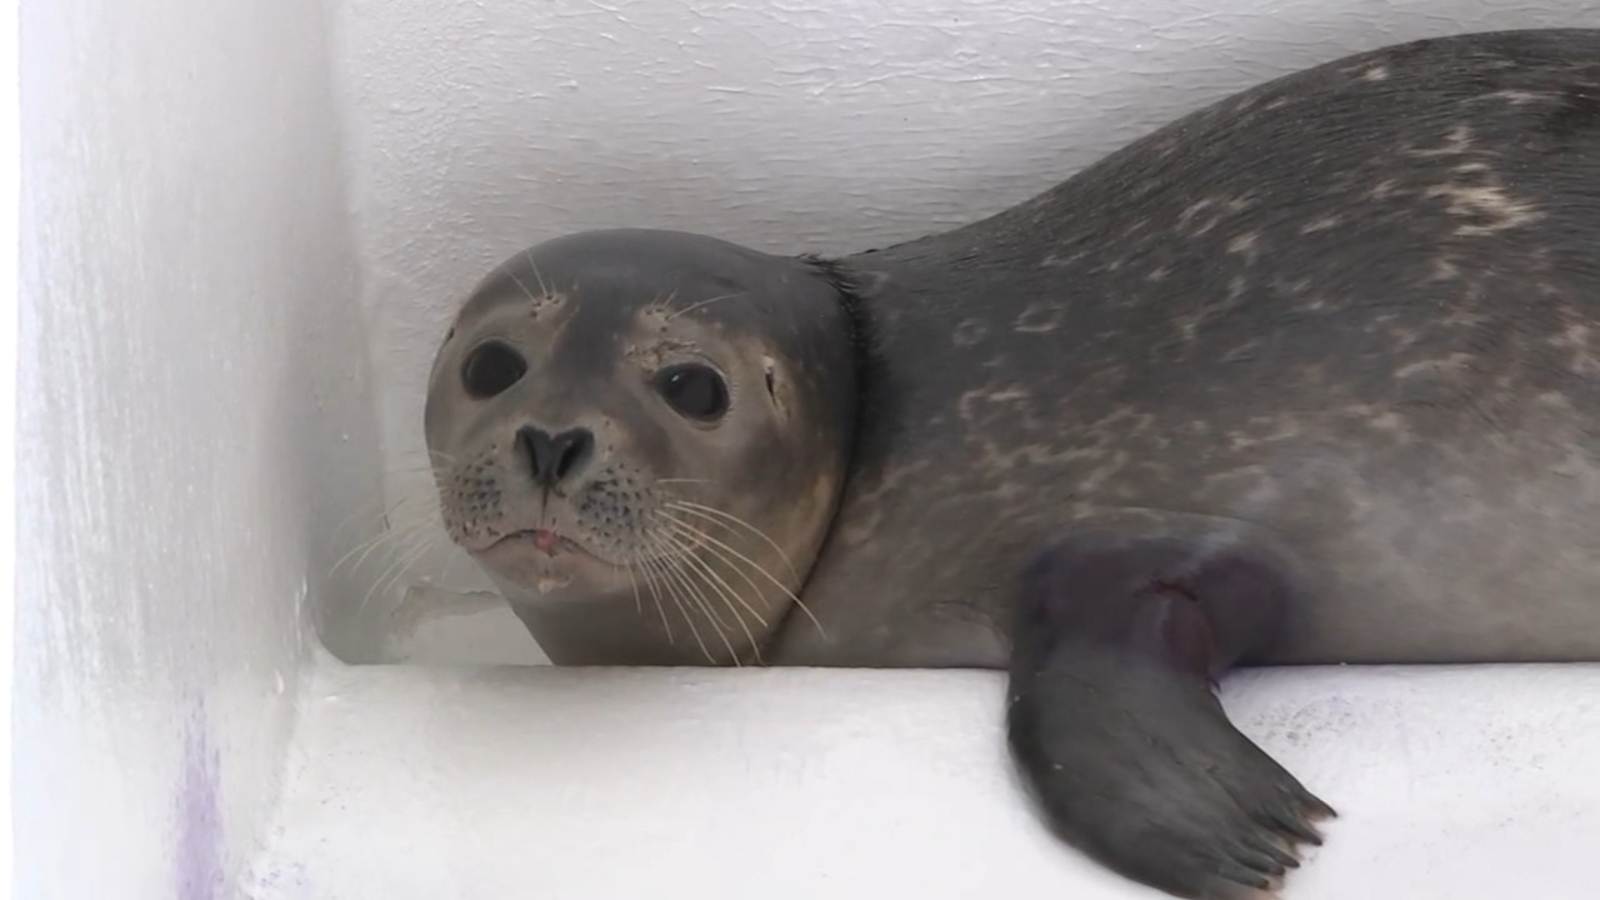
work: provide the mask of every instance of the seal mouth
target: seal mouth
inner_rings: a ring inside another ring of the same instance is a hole
[[[580,594],[609,591],[623,568],[598,556],[573,539],[549,529],[526,529],[507,534],[472,555],[478,562],[502,578],[542,596],[577,588]]]
[[[600,558],[574,539],[549,529],[535,528],[512,532],[498,539],[478,552],[486,554],[513,553],[529,548],[547,557],[554,558],[564,555],[576,556],[607,565],[613,565],[610,561]]]

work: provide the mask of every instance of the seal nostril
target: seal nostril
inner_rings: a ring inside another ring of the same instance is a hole
[[[548,488],[569,477],[581,469],[592,454],[594,443],[593,435],[588,429],[576,428],[552,436],[543,429],[528,426],[518,430],[517,443],[528,458],[532,475],[537,483]]]
[[[591,455],[594,443],[593,435],[588,429],[571,429],[554,439],[556,446],[556,462],[555,479],[559,481],[579,470]]]

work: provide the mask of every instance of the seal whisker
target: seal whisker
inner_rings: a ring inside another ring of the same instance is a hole
[[[523,292],[530,301],[536,302],[539,298],[534,295],[516,274],[508,270],[507,274],[517,285]]]
[[[636,612],[642,617],[644,612],[642,600],[634,574],[634,567],[631,557],[623,562],[623,566],[629,577],[632,590],[636,603]]]
[[[330,572],[336,573],[357,554],[361,554],[362,560],[385,541],[394,539],[398,533],[394,528],[384,528],[375,535],[357,543],[330,567]],[[351,569],[356,569],[360,567],[359,560]]]
[[[770,627],[770,623],[765,615],[738,593],[716,569],[706,560],[694,555],[688,557],[701,567],[707,578],[715,580],[714,586],[737,618],[743,623],[743,613],[734,604],[755,618],[764,630]],[[716,554],[711,548],[707,548],[715,560],[721,562],[738,571],[725,556]],[[758,585],[746,578],[756,592],[758,598],[764,599]]]
[[[630,558],[629,567],[630,580],[633,578],[633,568],[636,564],[645,577],[647,588],[651,594],[666,634],[669,646],[675,646],[675,637],[664,607],[661,601],[660,593],[655,584],[652,574],[642,558],[636,554]],[[633,581],[633,586],[637,595],[637,582]]]
[[[690,524],[674,518],[667,514],[661,512],[658,517],[668,523],[670,528],[677,529],[679,534],[697,542],[709,552],[715,554],[717,559],[726,564],[744,579],[756,593],[757,598],[764,600],[765,596],[760,587],[725,555],[719,553],[706,543],[709,536]],[[743,607],[753,615],[765,629],[771,625],[762,613],[743,599],[723,580],[722,582]]]
[[[739,655],[728,636],[728,626],[716,612],[702,591],[688,575],[678,560],[665,560],[668,569],[686,591],[686,595],[692,606],[700,611],[708,620],[708,625],[722,642],[730,655],[733,665],[737,667],[742,665]],[[715,663],[715,659],[707,653],[708,662]]]
[[[640,556],[640,562],[645,571],[650,573],[650,583],[656,594],[658,603],[664,613],[667,608],[666,604],[662,602],[663,598],[677,608],[680,613],[684,613],[685,622],[689,624],[691,632],[697,643],[702,643],[699,636],[684,609],[683,603],[666,580],[658,560],[649,556]]]
[[[330,567],[330,573],[337,573],[353,557],[359,556],[351,566],[350,571],[358,570],[370,555],[388,542],[397,542],[434,531],[434,524],[425,517],[418,518],[399,527],[387,526],[375,535],[355,545]]]
[[[692,601],[720,632],[728,627],[728,623],[713,610],[699,587],[688,577],[678,553],[667,552],[658,557],[664,568],[676,581],[678,585],[686,590],[688,599]]]
[[[676,579],[678,584],[685,589],[687,598],[708,618],[710,624],[724,644],[736,666],[742,665],[738,654],[728,637],[729,626],[716,612],[701,586],[691,579],[683,564],[683,558],[688,554],[680,548],[679,550],[661,555],[660,559],[667,571]],[[656,535],[658,547],[670,537],[663,535]],[[741,618],[738,623],[749,633]]]
[[[371,511],[375,507],[379,508],[378,517],[383,518],[395,517],[409,508],[415,509],[418,504],[425,504],[427,508],[417,512],[418,518],[426,518],[434,515],[439,511],[440,502],[431,484],[412,490],[404,490],[399,498],[391,502],[381,501],[358,509],[352,516]],[[389,474],[404,474],[406,470],[402,469],[391,470]]]
[[[659,534],[654,536],[658,548],[665,544],[665,552],[661,553],[660,558],[675,572],[682,576],[687,574],[684,568],[684,563],[687,558],[691,558],[691,553],[686,546],[669,534]],[[708,607],[705,611],[715,622],[720,627],[727,627],[727,622]],[[696,590],[697,595],[703,600],[707,599]]]
[[[390,467],[386,470],[390,473],[412,470],[419,468],[423,465],[435,465],[439,463],[447,463],[452,464],[459,461],[459,456],[445,451],[434,449],[428,449],[425,454],[427,462],[409,466]]]
[[[682,615],[702,653],[706,658],[708,662],[715,663],[715,659],[706,645],[693,618],[677,588],[669,579],[664,565],[660,559],[652,559],[647,562],[654,565],[658,574],[661,578],[661,585],[666,589],[669,596]]]
[[[383,590],[382,586],[392,571],[403,575],[415,561],[425,554],[431,545],[431,538],[427,534],[414,534],[390,565],[386,567],[376,580],[370,585],[358,607],[357,615],[363,615],[373,596]]]
[[[677,296],[677,288],[667,291],[658,291],[643,309],[648,311],[666,313],[670,305]]]
[[[380,501],[359,506],[342,518],[334,530],[335,537],[352,525],[359,517],[370,516],[379,523],[382,531],[393,530],[390,521],[399,518],[398,514],[409,505],[413,505],[419,499],[414,496],[406,496],[391,504]],[[410,523],[412,527],[421,526],[433,527],[438,511],[437,502],[432,502],[427,509],[418,511]]]
[[[457,456],[439,451],[430,451],[426,462],[411,466],[396,467],[388,470],[388,474],[419,474],[426,472],[436,477],[442,473],[447,472],[452,468],[460,465],[463,461]]]
[[[386,518],[385,504],[381,501],[375,502],[358,506],[342,518],[334,530],[334,534],[337,535],[352,524],[359,518],[365,516],[371,516],[381,521]]]
[[[385,475],[406,475],[435,474],[447,467],[455,464],[455,460],[442,460],[434,462],[422,463],[411,466],[398,466],[387,469]]]
[[[704,300],[696,302],[680,310],[671,313],[665,318],[669,322],[684,314],[720,301],[744,297],[746,293],[741,291],[717,296]],[[667,302],[670,302],[670,297]]]
[[[413,550],[404,557],[402,563],[389,577],[386,584],[380,587],[380,593],[393,589],[412,569],[421,559],[437,545],[437,539],[432,536],[423,536],[421,540],[417,541]]]
[[[548,284],[543,278],[538,266],[533,257],[531,247],[524,250],[524,255],[534,276],[540,287],[542,298],[548,298],[552,295]],[[530,294],[529,299],[539,299],[534,297]],[[521,286],[520,279],[517,283]],[[512,277],[515,278],[514,272]],[[527,292],[524,286],[525,293]]]
[[[752,568],[778,588],[809,618],[824,640],[828,640],[827,633],[820,621],[797,595],[758,563],[716,538],[703,534],[702,538],[707,542],[708,549],[715,547],[732,555]],[[669,514],[661,513],[664,517]]]
[[[439,508],[435,499],[427,496],[407,495],[391,503],[377,503],[358,509],[345,519],[341,526],[347,525],[356,518],[364,514],[371,514],[388,528],[390,520],[411,521],[432,524]],[[418,503],[426,503],[426,509],[417,509]]]
[[[439,539],[436,535],[419,532],[413,532],[406,544],[396,554],[396,561],[377,579],[376,586],[380,593],[391,588],[410,571],[412,566],[437,545]]]
[[[692,515],[696,515],[702,518],[713,518],[724,520],[724,524],[731,524],[745,529],[764,542],[778,554],[797,583],[801,580],[798,571],[782,548],[761,530],[740,518],[717,508],[685,500],[679,498],[669,502],[667,506]]]
[[[681,561],[699,567],[696,572],[718,595],[726,609],[730,612],[745,635],[757,663],[763,662],[758,641],[735,602],[754,615],[763,628],[768,627],[768,623],[762,615],[736,594],[719,573],[704,560],[695,555],[681,537],[665,534],[663,538],[679,548]]]
[[[431,505],[425,509],[419,509],[407,498],[377,512],[375,517],[380,529],[380,533],[388,533],[412,531],[437,527],[437,507]]]

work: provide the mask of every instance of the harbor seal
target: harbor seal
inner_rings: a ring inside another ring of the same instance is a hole
[[[464,303],[433,364],[424,420],[444,522],[453,540],[475,557],[556,664],[775,664],[875,667],[979,667],[1008,670],[1006,730],[1011,753],[1050,828],[1112,870],[1181,898],[1229,898],[1277,888],[1333,809],[1231,725],[1213,690],[1230,668],[1256,665],[1600,660],[1600,30],[1544,30],[1463,35],[1388,46],[1279,78],[1185,116],[1020,205],[958,229],[840,258],[770,256],[714,237],[644,229],[588,231],[538,244],[494,269]]]

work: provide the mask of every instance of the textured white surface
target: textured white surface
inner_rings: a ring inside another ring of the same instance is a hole
[[[702,231],[775,252],[858,250],[954,225],[1012,205],[1181,113],[1279,74],[1382,44],[1458,31],[1600,23],[1600,0],[1141,0],[1132,4],[1107,0],[837,0],[828,4],[784,0],[331,0],[338,11],[337,49],[353,206],[366,267],[362,293],[380,353],[377,368],[391,497],[412,500],[400,517],[407,525],[428,517],[420,424],[423,390],[433,352],[456,302],[489,267],[527,244],[572,230],[607,225],[660,226]],[[392,554],[374,554],[365,572],[406,574],[366,608],[381,617],[421,578],[463,590],[490,588],[436,533],[433,553],[411,531]],[[453,660],[485,636],[517,625],[505,611],[455,621],[459,642],[423,641]],[[326,634],[334,651],[358,659],[354,638],[385,626],[369,617]]]
[[[6,312],[0,320],[0,509],[15,511],[16,440],[17,326],[15,313],[19,209],[18,108],[16,92],[8,90],[0,101],[0,308]],[[0,772],[12,772],[14,644],[16,515],[0,516]],[[15,0],[5,0],[0,6],[6,13],[0,23],[0,69],[15,73],[18,66],[18,39]],[[13,816],[0,817],[0,885],[12,885],[14,857]],[[12,810],[12,783],[9,778],[0,779],[0,809]]]
[[[375,426],[337,154],[322,8],[315,0],[29,0],[23,4],[23,210],[19,474],[20,538],[16,773],[18,897],[28,900],[216,900],[251,849],[276,794],[293,719],[295,682],[310,639],[305,598],[345,589],[330,580],[334,528],[352,511],[377,501]]]
[[[1053,842],[1034,819],[1004,756],[1000,723],[1003,680],[999,673],[818,670],[721,671],[516,669],[426,670],[415,667],[327,669],[310,685],[281,818],[254,875],[254,900],[633,900],[646,897],[787,900],[830,898],[1157,900],[1165,895],[1126,883]],[[1418,900],[1593,900],[1600,817],[1600,666],[1456,670],[1332,669],[1251,673],[1228,681],[1223,700],[1242,728],[1342,813],[1293,880],[1285,900],[1349,900],[1366,896]]]

